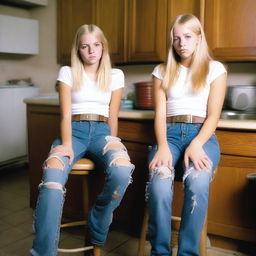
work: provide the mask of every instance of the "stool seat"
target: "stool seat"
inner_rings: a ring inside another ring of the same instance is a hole
[[[89,200],[88,179],[88,175],[89,175],[91,171],[95,169],[95,164],[90,159],[84,158],[82,158],[76,162],[73,166],[71,171],[69,175],[79,175],[83,178],[82,182],[83,190],[83,196],[82,194],[83,200],[83,208],[85,215],[86,216],[89,210]],[[93,248],[93,246],[87,246],[87,247],[68,249],[58,248],[59,253],[60,252],[69,253],[73,253],[85,251],[94,249]],[[85,220],[78,221],[61,224],[61,228],[79,226],[84,225],[88,224],[87,223],[86,217]]]
[[[95,166],[93,162],[89,159],[85,158],[83,158],[79,160],[73,165],[72,170],[70,174],[74,174],[74,170],[84,170],[86,171],[93,170]]]

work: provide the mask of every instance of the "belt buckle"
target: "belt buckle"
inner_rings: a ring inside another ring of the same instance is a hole
[[[193,116],[191,115],[185,115],[185,119],[187,119],[183,122],[188,123],[193,123]]]
[[[174,116],[174,122],[181,123],[193,123],[193,116],[191,115],[177,115],[179,116]]]

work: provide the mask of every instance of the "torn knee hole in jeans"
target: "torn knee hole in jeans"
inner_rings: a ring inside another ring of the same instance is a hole
[[[152,169],[151,168],[152,175],[157,174],[155,175],[159,175],[161,179],[165,179],[172,178],[170,179],[174,180],[174,170],[172,170],[166,166],[158,166],[156,167]]]
[[[43,166],[44,170],[46,168],[54,168],[63,170],[64,168],[64,163],[62,159],[59,155],[55,154],[53,154],[49,156],[45,161]]]
[[[109,165],[109,166],[114,165],[119,165],[128,166],[132,165],[130,161],[130,158],[127,152],[126,148],[121,141],[121,139],[117,137],[111,136],[106,136],[105,140],[106,138],[107,143],[104,148],[103,150],[103,154],[104,154],[110,150],[116,151],[113,154],[113,158]]]
[[[191,199],[192,199],[192,209],[190,213],[192,214],[193,213],[196,206],[197,206],[196,195],[193,195]]]
[[[188,168],[185,172],[183,176],[183,183],[184,183],[187,177],[191,174],[192,174],[192,179],[195,179],[199,177],[199,176],[202,172],[206,172],[210,174],[208,175],[211,175],[211,170],[209,169],[201,170],[197,170],[192,166],[193,167]],[[211,178],[212,180],[212,177]]]
[[[193,166],[189,168],[185,171],[185,172],[183,176],[183,189],[184,187],[184,183],[186,179],[189,175],[192,175],[192,179],[197,179],[201,173],[207,172],[210,176],[211,174],[211,170],[207,169],[203,170],[196,170]],[[191,212],[189,213],[193,214],[194,211],[197,206],[197,198],[195,194],[193,194],[191,198],[192,202],[191,208]],[[211,178],[212,180],[212,177]]]
[[[38,186],[41,187],[43,186],[48,188],[51,189],[56,189],[60,190],[64,192],[64,188],[63,187],[60,183],[54,182],[45,182],[47,183],[42,183]]]

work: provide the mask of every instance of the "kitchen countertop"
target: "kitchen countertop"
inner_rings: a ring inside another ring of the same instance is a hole
[[[220,119],[218,123],[218,128],[226,129],[247,130],[256,131],[256,120],[228,120]],[[126,109],[121,109],[119,113],[119,118],[124,119],[129,119],[142,120],[140,119],[148,120],[152,120],[154,117],[154,111],[152,110],[148,110]],[[28,104],[58,106],[59,104],[58,97],[54,95],[55,96],[41,96],[25,99],[24,102]]]

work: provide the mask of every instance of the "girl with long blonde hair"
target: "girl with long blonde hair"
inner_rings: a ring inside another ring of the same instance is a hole
[[[149,236],[152,248],[150,256],[171,256],[170,244],[171,232],[171,225],[173,186],[175,171],[183,175],[184,193],[184,201],[181,224],[179,233],[178,256],[199,255],[199,240],[207,209],[209,188],[213,173],[220,159],[220,153],[218,141],[214,132],[217,126],[224,100],[226,85],[226,68],[219,62],[211,59],[203,29],[198,19],[190,14],[178,15],[172,25],[170,32],[170,46],[166,64],[157,65],[153,72],[153,82],[155,105],[155,131],[157,143],[149,154],[149,164],[150,176],[146,195],[149,211]]]
[[[102,247],[105,243],[112,218],[113,211],[118,207],[131,180],[131,175],[134,168],[125,147],[117,136],[118,120],[118,115],[124,83],[124,73],[118,69],[112,69],[109,56],[107,41],[101,29],[94,25],[83,25],[78,30],[75,36],[71,53],[71,67],[67,66],[61,67],[57,78],[59,89],[60,109],[61,113],[60,130],[60,137],[53,142],[51,150],[43,166],[43,175],[42,182],[39,186],[39,195],[35,212],[35,236],[32,249],[30,251],[32,255],[57,256],[62,209],[65,195],[65,186],[70,172],[74,163],[86,155],[92,158],[96,164],[101,166],[106,177],[104,186],[95,203],[87,216],[94,256],[100,256]]]

